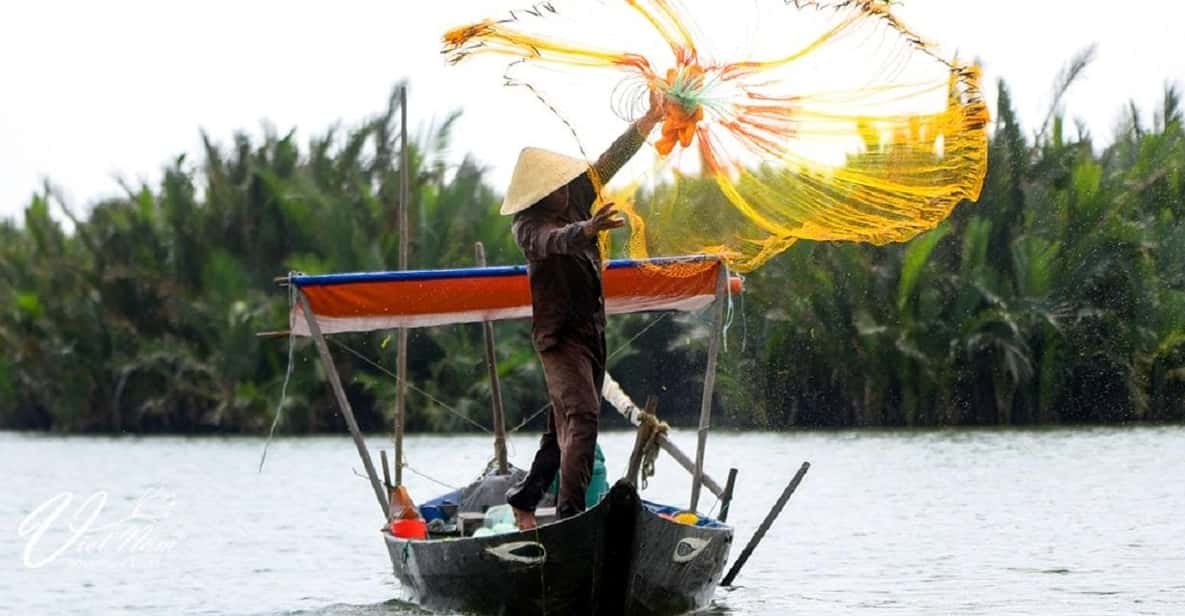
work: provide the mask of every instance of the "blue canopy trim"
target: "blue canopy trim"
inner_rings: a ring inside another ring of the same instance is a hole
[[[515,266],[498,266],[479,268],[467,268],[347,273],[319,275],[292,275],[289,281],[298,287],[323,286],[369,282],[416,281],[467,278],[523,276],[527,271],[525,264]],[[717,259],[703,254],[679,257],[668,257],[645,260],[610,260],[607,269],[636,268],[645,265],[658,265],[699,262]]]

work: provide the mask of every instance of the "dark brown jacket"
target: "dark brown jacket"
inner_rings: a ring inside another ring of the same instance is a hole
[[[532,338],[537,351],[544,351],[562,340],[595,340],[603,334],[605,319],[601,272],[602,266],[597,240],[586,236],[582,224],[591,218],[591,207],[598,197],[587,172],[569,183],[568,207],[562,212],[551,212],[534,205],[516,215],[512,227],[516,241],[526,257],[533,310]],[[632,125],[626,132],[617,139],[593,166],[602,183],[607,183],[640,147],[645,140]]]

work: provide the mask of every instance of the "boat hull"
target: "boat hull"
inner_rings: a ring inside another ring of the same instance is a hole
[[[721,525],[714,527],[687,526],[662,518],[644,506],[638,513],[632,555],[632,575],[627,592],[627,606],[625,613],[635,616],[658,616],[683,613],[703,608],[709,604],[722,577],[733,539],[732,528]]]
[[[679,614],[707,606],[720,579],[732,539],[732,530],[722,525],[712,528],[683,525],[663,518],[642,504],[632,486],[620,481],[600,503],[583,514],[528,531],[475,538],[424,541],[404,540],[383,531],[396,576],[421,606],[438,611],[466,611],[487,614],[658,615]]]

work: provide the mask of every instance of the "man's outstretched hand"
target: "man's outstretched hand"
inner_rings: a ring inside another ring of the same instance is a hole
[[[612,202],[608,202],[601,208],[597,210],[589,220],[583,223],[583,231],[586,236],[590,238],[596,237],[599,232],[622,228],[625,224],[625,220],[620,217],[617,210]]]
[[[655,126],[664,120],[666,111],[666,97],[664,93],[656,89],[651,89],[649,95],[649,107],[645,115],[638,119],[635,125],[640,134],[644,137],[648,136]]]
[[[655,122],[659,122],[664,119],[666,111],[666,97],[664,93],[657,89],[651,89],[649,93],[649,107],[645,117]]]

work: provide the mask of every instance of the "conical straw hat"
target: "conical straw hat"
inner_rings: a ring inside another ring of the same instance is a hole
[[[588,164],[584,161],[540,148],[529,147],[522,150],[513,172],[510,184],[500,211],[501,215],[511,215],[529,208],[552,192],[572,181],[588,170]]]

